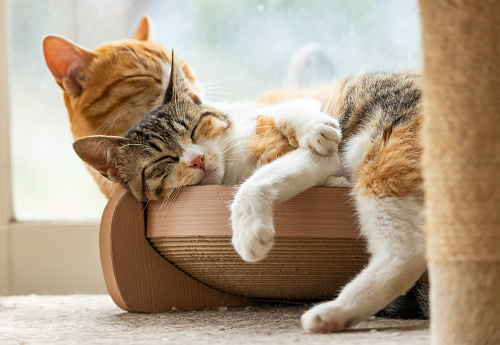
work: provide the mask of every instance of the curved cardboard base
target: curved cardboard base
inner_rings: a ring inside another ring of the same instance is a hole
[[[165,312],[174,308],[185,310],[224,306],[244,306],[257,303],[257,299],[281,301],[292,300],[330,299],[361,270],[368,258],[363,241],[359,240],[355,212],[350,201],[348,189],[320,187],[311,189],[275,208],[276,245],[267,259],[257,264],[243,262],[235,252],[230,243],[231,234],[228,205],[237,187],[217,186],[187,186],[168,206],[161,203],[151,203],[147,208],[123,189],[110,199],[103,213],[100,231],[100,253],[103,272],[108,291],[115,303],[124,310],[134,312]]]
[[[146,237],[144,210],[144,206],[123,189],[112,197],[104,210],[100,230],[100,251],[101,263],[107,288],[114,302],[122,309],[133,312],[164,312],[174,309],[199,309],[222,306],[243,306],[252,304],[251,300],[233,295],[213,289],[199,282],[182,272],[166,260],[151,246]]]

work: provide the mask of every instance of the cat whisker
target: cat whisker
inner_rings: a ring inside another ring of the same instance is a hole
[[[171,196],[173,192],[173,190],[170,190],[170,191],[165,197],[162,201],[160,205],[160,214],[162,210],[162,209],[166,204]]]
[[[143,216],[151,200],[150,198],[145,204],[143,210],[141,214],[141,216]]]
[[[173,203],[180,191],[182,187],[177,187],[172,190],[170,194],[169,194],[160,208],[160,213],[162,207],[165,206],[165,208],[163,212],[162,221],[163,223],[164,218],[166,215],[169,208]]]

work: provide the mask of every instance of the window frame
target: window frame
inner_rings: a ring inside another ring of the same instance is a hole
[[[13,208],[11,149],[10,131],[9,78],[8,22],[9,16],[8,0],[0,0],[0,295],[41,293],[50,294],[87,293],[107,293],[100,268],[98,243],[99,225],[95,223],[42,221],[38,222],[16,221]]]

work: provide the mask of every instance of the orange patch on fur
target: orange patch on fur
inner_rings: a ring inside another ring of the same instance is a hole
[[[196,128],[195,133],[194,131],[193,137],[195,141],[200,140],[207,140],[214,139],[221,135],[223,131],[227,129],[229,125],[228,123],[213,116],[205,116],[200,122]]]
[[[382,135],[377,142],[373,143],[355,172],[355,182],[354,190],[368,197],[400,197],[415,193],[423,193],[422,186],[423,181],[420,162],[421,162],[422,148],[420,137],[420,130],[422,121],[422,117],[418,116],[414,121],[404,127],[396,127],[392,131],[385,139]]]
[[[256,120],[256,129],[255,134],[249,137],[246,147],[247,148],[250,161],[255,165],[264,165],[296,149],[293,145],[277,126],[273,118],[263,116],[259,116]],[[293,133],[295,142],[297,142],[294,129],[289,127],[288,132]]]

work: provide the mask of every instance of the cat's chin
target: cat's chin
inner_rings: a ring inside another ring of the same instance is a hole
[[[208,185],[221,184],[222,182],[223,177],[223,173],[220,168],[215,168],[214,170],[208,171],[205,172],[203,177],[202,178],[198,183],[198,185]]]

